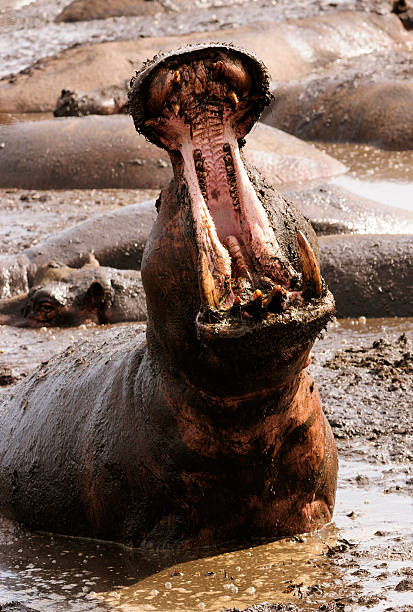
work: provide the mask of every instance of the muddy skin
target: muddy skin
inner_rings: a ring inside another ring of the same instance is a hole
[[[412,232],[412,214],[407,211],[401,211],[375,203],[375,210],[370,209],[373,203],[364,200],[337,186],[326,184],[309,190],[283,191],[287,196],[310,220],[319,235],[320,259],[321,271],[329,286],[333,288],[336,299],[337,315],[341,317],[360,316],[411,316],[411,298],[410,294],[411,278],[410,262],[412,239],[411,234],[402,234],[403,230]],[[155,201],[129,206],[94,218],[51,236],[18,255],[0,257],[0,294],[4,298],[28,292],[34,281],[35,270],[56,259],[69,266],[80,267],[86,262],[88,254],[87,249],[92,248],[100,260],[107,266],[126,269],[140,269],[143,249],[156,216]],[[390,236],[384,234],[364,235],[371,230],[401,232]],[[363,233],[352,237],[346,234],[351,231]],[[344,235],[334,235],[339,231]]]
[[[129,118],[125,116],[113,116],[101,117],[92,115],[81,119],[69,118],[60,118],[56,120],[30,121],[0,126],[0,141],[4,146],[0,153],[0,187],[21,187],[30,189],[119,188],[160,189],[173,177],[172,168],[167,153],[156,148],[135,131]],[[326,178],[343,174],[346,169],[339,161],[292,136],[269,126],[259,123],[245,148],[246,160],[258,168],[270,182],[283,183]],[[72,113],[80,113],[88,109],[76,107]]]
[[[172,173],[168,156],[154,147],[141,136],[135,133],[127,117],[121,116],[106,117],[94,115],[80,118],[64,117],[41,121],[32,121],[0,126],[0,138],[5,147],[0,152],[0,187],[20,187],[30,189],[85,189],[92,188],[158,189],[170,180]]]
[[[163,10],[162,3],[155,0],[89,0],[73,0],[56,18],[56,22],[74,22],[95,19],[102,19],[125,15],[132,16],[136,15],[140,16],[147,15],[152,15]]]
[[[115,86],[105,87],[98,90],[87,93],[83,93],[64,89],[57,100],[53,113],[55,117],[72,116],[83,116],[93,114],[104,115],[108,115],[128,112],[127,83],[123,87]]]
[[[321,267],[336,300],[337,316],[356,317],[361,315],[373,317],[389,317],[394,316],[409,317],[413,316],[413,235],[355,235],[325,236],[320,239]]]
[[[367,143],[386,148],[400,150],[413,148],[413,85],[411,81],[413,64],[410,48],[402,47],[387,49],[344,60],[304,79],[277,86],[274,100],[263,121],[305,139],[326,141]]]
[[[0,325],[13,325],[21,327],[74,326],[90,321],[101,324],[125,321],[142,321],[146,319],[146,305],[139,270],[117,270],[113,268],[101,267],[94,256],[90,255],[87,263],[77,269],[53,263],[39,267],[34,276],[30,292],[0,301]]]
[[[175,180],[161,193],[158,216],[143,255],[142,276],[148,304],[147,342],[130,328],[113,329],[50,360],[6,397],[1,414],[0,482],[3,493],[0,503],[3,513],[33,528],[119,540],[138,546],[176,547],[249,540],[315,530],[330,520],[334,504],[337,470],[336,451],[331,431],[322,413],[316,386],[305,371],[312,343],[334,313],[333,299],[320,276],[314,232],[300,214],[255,174],[248,175],[239,156],[238,142],[247,134],[268,99],[268,79],[263,65],[250,55],[229,46],[193,47],[153,60],[135,78],[130,97],[135,126],[170,152]]]

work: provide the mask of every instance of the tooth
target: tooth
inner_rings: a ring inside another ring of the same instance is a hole
[[[200,278],[201,282],[201,288],[203,296],[207,304],[212,307],[217,308],[218,306],[218,299],[216,293],[215,285],[212,274],[210,270],[208,260],[206,254],[202,252],[200,264],[201,270]]]
[[[158,120],[156,119],[149,119],[144,122],[144,124],[145,126],[150,127],[154,127],[158,125]]]
[[[312,248],[304,234],[300,231],[297,232],[297,237],[299,249],[299,254],[302,268],[303,290],[309,292],[313,297],[321,297],[322,286],[320,270],[316,257]]]
[[[215,69],[217,72],[221,72],[223,67],[223,65],[221,61],[217,61],[215,64]]]
[[[239,100],[235,92],[231,92],[228,97],[229,97],[229,99],[236,108],[238,106]]]
[[[275,296],[277,296],[280,301],[281,302],[286,296],[286,292],[284,288],[278,284],[277,283],[271,290],[262,303],[263,308],[268,308],[270,305]]]
[[[229,252],[234,263],[236,268],[237,273],[240,278],[247,278],[252,284],[252,279],[248,267],[241,249],[241,245],[236,237],[231,234],[224,239],[223,244],[228,247]]]
[[[181,83],[181,73],[177,69],[174,73],[174,75],[173,80],[175,84],[180,85]]]
[[[175,115],[175,117],[179,117],[178,116],[180,109],[180,105],[176,103],[174,103],[170,106],[172,106],[172,109]]]

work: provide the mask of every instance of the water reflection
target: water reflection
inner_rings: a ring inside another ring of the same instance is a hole
[[[190,552],[198,559],[184,562],[169,555],[145,555],[115,544],[27,532],[5,521],[0,526],[0,602],[13,598],[39,609],[84,611],[91,610],[143,611],[218,610],[234,606],[242,609],[255,602],[266,601],[305,603],[309,609],[315,609],[320,601],[326,601],[345,591],[346,584],[354,583],[356,574],[364,576],[360,589],[368,593],[381,573],[380,588],[388,592],[387,605],[392,601],[407,605],[409,593],[394,592],[394,587],[407,563],[387,556],[395,540],[402,538],[410,550],[413,546],[411,501],[407,496],[383,493],[382,487],[385,477],[381,468],[354,461],[342,460],[335,521],[315,534],[282,540],[221,554],[203,550]],[[395,482],[404,478],[403,465],[388,466]],[[354,482],[361,472],[369,481],[369,486],[354,487]],[[356,572],[354,561],[356,557],[359,563]],[[335,553],[347,549],[350,553]],[[382,536],[377,538],[378,527]]]

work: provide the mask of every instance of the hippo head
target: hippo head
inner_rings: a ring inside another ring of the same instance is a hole
[[[137,130],[158,146],[168,150],[173,166],[174,178],[158,199],[158,217],[146,247],[142,264],[142,277],[148,304],[148,335],[153,350],[163,351],[188,381],[208,393],[226,395],[252,393],[271,385],[276,388],[295,376],[306,366],[312,343],[334,313],[334,301],[321,277],[317,257],[318,250],[313,230],[298,211],[260,177],[257,171],[247,168],[243,161],[241,150],[244,140],[270,99],[268,74],[264,65],[250,53],[226,44],[204,44],[157,56],[146,64],[131,82],[130,109]]]
[[[0,323],[25,327],[63,326],[78,325],[87,321],[102,323],[108,322],[111,318],[107,316],[113,309],[114,285],[110,268],[101,268],[92,254],[85,265],[80,268],[73,268],[52,262],[42,266],[36,271],[32,282],[32,286],[28,293],[0,301]]]

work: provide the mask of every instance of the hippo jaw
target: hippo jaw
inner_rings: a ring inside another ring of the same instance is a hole
[[[287,252],[280,244],[263,203],[265,193],[254,186],[243,163],[240,151],[244,138],[269,100],[268,77],[264,66],[254,57],[231,46],[213,44],[186,49],[156,58],[143,69],[132,82],[129,105],[137,128],[153,142],[169,152],[174,170],[180,208],[186,234],[191,235],[196,252],[200,307],[195,322],[198,339],[207,340],[210,347],[215,343],[240,340],[240,350],[249,344],[244,342],[246,336],[257,339],[274,356],[274,336],[285,338],[286,350],[295,342],[291,335],[303,327],[310,332],[298,342],[301,353],[312,342],[331,316],[334,309],[332,297],[323,283],[315,254],[303,231],[293,236],[300,269],[293,265]]]

